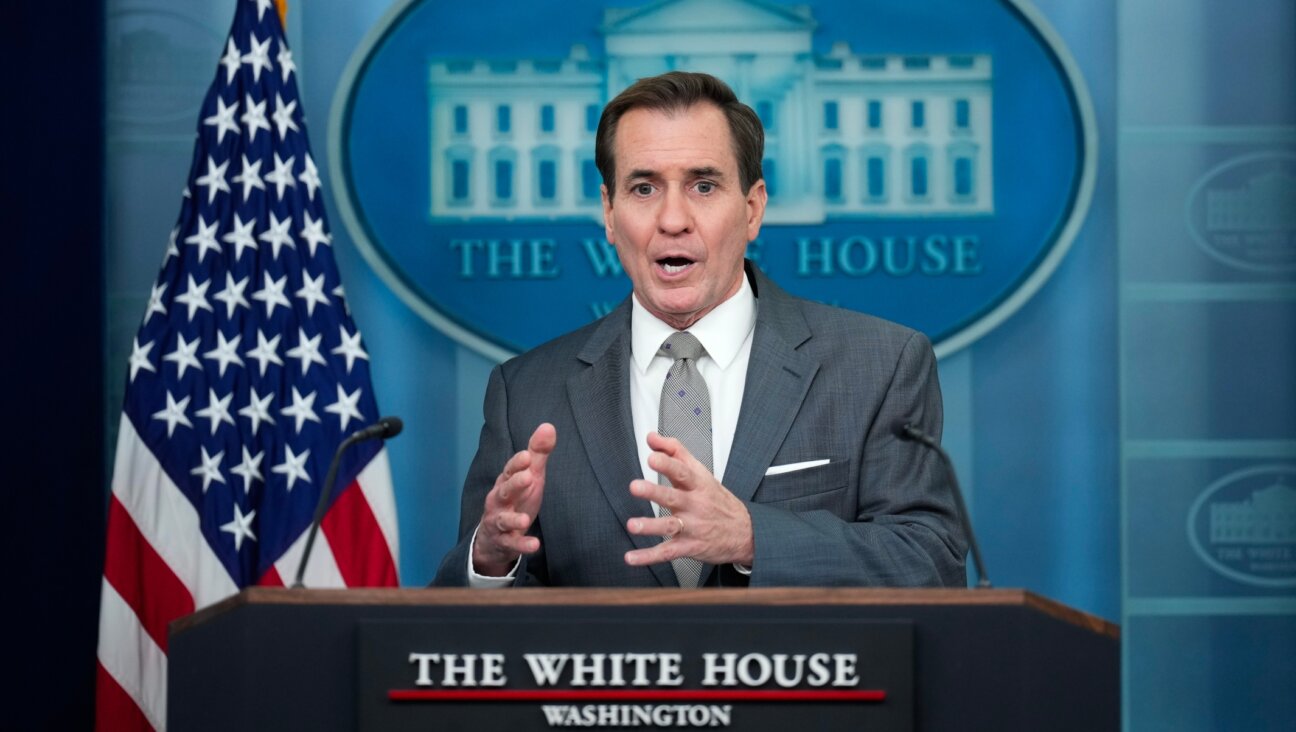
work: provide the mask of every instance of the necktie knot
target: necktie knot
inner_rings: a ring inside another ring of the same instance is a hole
[[[690,359],[695,361],[707,352],[697,338],[692,334],[686,331],[672,334],[664,341],[657,354],[677,361],[681,359]]]

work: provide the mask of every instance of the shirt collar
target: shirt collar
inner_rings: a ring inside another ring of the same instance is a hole
[[[723,371],[733,362],[755,324],[756,299],[744,271],[739,290],[686,330],[696,336],[710,357]],[[640,372],[644,374],[666,338],[677,331],[650,313],[640,302],[636,293],[632,298],[631,337],[632,357]]]

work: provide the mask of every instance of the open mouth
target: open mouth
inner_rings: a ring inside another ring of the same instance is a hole
[[[695,261],[684,257],[672,256],[662,258],[657,260],[658,266],[667,274],[676,274],[685,271],[694,264]]]

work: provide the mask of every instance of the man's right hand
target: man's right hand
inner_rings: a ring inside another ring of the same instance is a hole
[[[485,500],[484,512],[477,531],[472,552],[473,571],[484,576],[505,576],[521,555],[534,553],[540,549],[540,539],[526,535],[539,511],[543,495],[546,461],[556,445],[556,431],[552,424],[544,423],[536,428],[529,440],[527,449],[517,453],[508,461]]]

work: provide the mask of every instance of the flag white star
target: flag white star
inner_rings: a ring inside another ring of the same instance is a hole
[[[287,479],[287,491],[291,491],[295,482],[298,478],[308,483],[312,481],[304,467],[311,451],[307,449],[300,455],[296,455],[290,446],[285,443],[285,458],[283,463],[272,467],[272,472],[285,475]]]
[[[133,340],[132,349],[132,353],[129,359],[130,375],[129,379],[132,383],[139,370],[143,369],[156,373],[156,369],[149,359],[149,355],[155,343],[151,341],[141,346],[138,341],[138,336]]]
[[[308,312],[308,316],[313,316],[313,310],[316,304],[328,305],[328,297],[323,293],[325,273],[320,273],[317,278],[313,279],[303,269],[303,287],[296,291],[295,295],[303,300]]]
[[[192,367],[201,372],[202,367],[195,355],[201,339],[197,337],[191,342],[187,342],[183,333],[177,333],[177,344],[175,350],[163,356],[163,360],[175,362],[178,369],[178,379],[182,378],[187,368]]]
[[[164,256],[163,267],[166,263],[172,256],[179,257],[179,252],[177,242],[179,231],[179,227],[174,227],[171,231],[168,238],[168,246]]]
[[[223,332],[217,330],[218,343],[217,347],[204,353],[204,358],[219,362],[219,376],[223,377],[227,367],[231,362],[243,367],[244,363],[236,352],[241,340],[241,334],[235,335],[232,340],[227,340]]]
[[[265,303],[267,319],[272,316],[276,305],[281,305],[290,310],[292,305],[284,294],[284,289],[287,283],[287,274],[276,280],[272,280],[269,272],[264,272],[264,288],[253,293],[252,298]]]
[[[291,214],[281,222],[273,211],[270,214],[270,221],[268,229],[259,235],[259,239],[272,245],[273,258],[277,260],[281,249],[284,246],[295,249],[295,244],[290,233],[290,229],[292,222]]]
[[[188,309],[188,319],[191,323],[197,310],[201,309],[214,312],[207,298],[206,293],[211,283],[210,279],[200,284],[196,283],[192,275],[187,275],[188,281],[188,289],[175,297],[175,302],[186,305]]]
[[[212,156],[207,157],[207,172],[196,179],[196,184],[201,187],[208,187],[208,204],[212,203],[216,197],[217,193],[222,191],[227,193],[231,190],[225,178],[226,171],[229,164],[228,160],[217,166]]]
[[[289,357],[300,359],[303,376],[307,373],[311,363],[317,363],[323,366],[327,365],[325,360],[319,352],[319,346],[323,334],[318,334],[312,338],[307,338],[304,329],[299,327],[299,344],[285,353]]]
[[[296,182],[292,174],[292,168],[296,156],[289,156],[286,161],[281,159],[278,152],[274,152],[274,170],[264,176],[265,182],[276,184],[276,194],[278,199],[282,200],[285,187],[295,187]]]
[[[251,189],[256,188],[265,191],[265,186],[260,174],[262,160],[258,158],[254,163],[250,162],[245,154],[242,154],[242,167],[239,174],[232,179],[234,183],[242,185],[243,200],[246,204],[250,194]]]
[[[311,155],[307,153],[304,159],[304,170],[298,175],[298,179],[308,188],[308,197],[312,202],[316,191],[321,185],[321,180],[316,166]]]
[[[220,463],[223,458],[224,451],[220,451],[213,456],[209,456],[204,446],[200,446],[201,454],[201,463],[190,471],[191,475],[201,476],[203,493],[207,492],[211,482],[225,483],[226,481],[220,471]]]
[[[191,397],[187,395],[177,403],[169,390],[166,393],[167,407],[153,414],[153,418],[167,422],[167,435],[171,437],[177,424],[182,424],[187,427],[193,427],[185,412]]]
[[[232,520],[219,528],[223,531],[229,533],[233,536],[236,552],[241,550],[241,544],[245,538],[255,542],[256,538],[250,527],[257,511],[251,510],[245,516],[236,501],[233,505],[234,514]]]
[[[312,391],[308,396],[303,397],[294,385],[292,389],[292,404],[281,409],[282,414],[295,419],[295,431],[299,435],[305,421],[322,422],[314,411],[313,406],[318,392]]]
[[[163,303],[162,299],[164,292],[167,287],[167,283],[159,283],[152,286],[152,290],[147,307],[144,321],[146,324],[153,313],[159,313],[165,316],[167,312],[166,307]]]
[[[236,282],[231,273],[227,271],[225,289],[215,294],[213,298],[226,304],[227,312],[227,319],[232,319],[239,305],[249,309],[251,308],[249,301],[244,296],[244,292],[249,282],[249,276]]]
[[[236,75],[241,64],[241,53],[237,47],[233,38],[231,37],[227,39],[227,50],[219,63],[226,68],[226,84],[228,85]]]
[[[242,62],[251,65],[255,82],[259,82],[259,76],[262,70],[271,70],[273,66],[269,58],[269,46],[272,38],[268,37],[264,42],[259,42],[254,33],[249,33],[249,51],[242,56]]]
[[[273,363],[283,367],[283,362],[276,352],[282,335],[276,334],[273,339],[267,340],[263,332],[258,330],[257,334],[258,342],[257,347],[247,352],[247,356],[251,359],[256,360],[260,363],[260,375],[264,376],[268,363]]]
[[[339,325],[340,345],[330,351],[330,353],[345,356],[347,365],[347,373],[350,374],[353,364],[357,358],[368,360],[368,356],[361,346],[361,335],[358,330],[352,335],[348,335],[345,326]]]
[[[219,224],[219,220],[213,221],[209,227],[200,213],[197,232],[185,239],[185,244],[192,244],[199,247],[198,259],[201,264],[207,251],[212,250],[219,253],[223,250],[215,237]]]
[[[362,393],[362,389],[358,387],[353,394],[348,395],[340,383],[336,385],[337,391],[337,402],[324,407],[324,411],[337,415],[340,420],[340,429],[345,432],[349,421],[353,418],[358,421],[362,421],[363,417],[358,408],[358,402]]]
[[[309,244],[311,256],[315,255],[317,244],[331,245],[331,235],[324,231],[324,220],[322,216],[320,220],[314,220],[309,212],[303,212],[305,223],[298,235],[302,238]]]
[[[291,73],[295,72],[296,68],[291,52],[282,40],[279,43],[279,50],[276,59],[280,67],[282,79],[282,84],[286,84]]]
[[[264,451],[258,452],[255,456],[251,455],[245,445],[242,449],[242,462],[230,469],[232,473],[243,478],[245,495],[250,492],[251,484],[253,480],[264,482],[264,478],[260,470],[260,466],[264,456]]]
[[[245,94],[245,100],[244,105],[246,110],[240,119],[248,130],[249,137],[248,144],[255,142],[258,129],[265,129],[269,134],[271,127],[265,115],[266,100],[258,103],[254,102],[251,94]]]
[[[297,106],[297,101],[293,100],[285,104],[280,94],[276,93],[275,97],[276,105],[275,111],[272,116],[278,131],[281,140],[286,139],[287,130],[300,131],[298,126],[293,117],[295,111]]]
[[[232,229],[221,237],[223,242],[235,244],[236,249],[235,260],[239,259],[246,248],[257,249],[258,247],[255,239],[252,235],[252,230],[255,224],[255,219],[243,223],[239,214],[235,213]]]
[[[257,3],[258,21],[259,23],[263,19],[265,11],[272,7],[273,0],[250,0]]]
[[[240,133],[235,118],[239,104],[236,99],[231,106],[227,106],[223,98],[218,95],[217,100],[218,108],[215,114],[204,119],[204,125],[215,126],[219,144],[223,143],[223,138],[226,132],[233,132],[236,136]]]
[[[229,412],[229,406],[233,396],[233,392],[226,395],[224,399],[219,399],[214,389],[209,388],[209,402],[208,406],[195,412],[196,416],[209,419],[210,423],[211,434],[215,435],[221,423],[235,424]]]
[[[269,403],[274,398],[274,393],[269,393],[263,398],[259,397],[254,387],[250,391],[250,400],[248,405],[238,410],[238,414],[249,418],[252,422],[251,430],[254,438],[262,420],[273,425],[275,422],[269,412]]]

